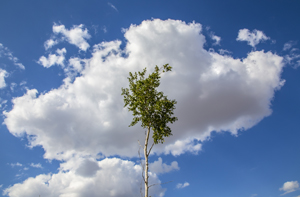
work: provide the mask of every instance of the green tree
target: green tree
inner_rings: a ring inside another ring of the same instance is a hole
[[[128,79],[129,81],[129,88],[122,88],[122,94],[124,97],[124,107],[127,107],[129,111],[132,111],[133,115],[133,120],[129,126],[133,126],[139,122],[141,122],[142,128],[146,129],[145,136],[144,152],[145,162],[143,166],[144,173],[143,178],[145,185],[145,197],[148,197],[148,191],[151,186],[148,181],[149,176],[148,175],[149,168],[148,163],[148,158],[150,154],[152,148],[154,144],[163,143],[165,137],[172,135],[170,127],[166,124],[170,123],[174,123],[178,118],[173,116],[176,102],[176,100],[169,100],[162,92],[158,92],[157,89],[159,87],[160,83],[161,74],[166,72],[171,71],[172,67],[167,64],[160,68],[157,66],[155,67],[155,71],[146,78],[146,68],[141,72],[136,73],[132,74],[130,71]],[[154,142],[148,150],[148,142],[151,131],[152,129],[152,137]]]

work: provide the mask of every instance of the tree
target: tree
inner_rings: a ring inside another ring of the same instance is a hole
[[[154,144],[163,143],[165,137],[172,135],[170,127],[166,124],[170,123],[174,123],[178,118],[173,116],[173,112],[175,108],[176,100],[169,100],[162,92],[158,92],[157,89],[159,87],[160,83],[161,74],[166,72],[171,71],[172,67],[167,64],[160,68],[157,66],[155,67],[155,71],[146,78],[145,79],[145,75],[147,70],[146,68],[141,72],[136,73],[132,74],[130,71],[128,79],[129,81],[129,88],[122,88],[122,94],[124,97],[124,107],[128,107],[128,111],[132,111],[133,115],[133,120],[129,126],[133,126],[139,122],[141,122],[141,127],[146,129],[145,134],[145,143],[143,148],[144,152],[145,162],[143,166],[144,173],[143,178],[145,185],[145,197],[148,197],[148,191],[151,186],[148,181],[149,176],[148,175],[149,168],[148,163],[148,158],[152,149]],[[153,131],[152,133],[153,143],[148,151],[148,143],[151,130]]]

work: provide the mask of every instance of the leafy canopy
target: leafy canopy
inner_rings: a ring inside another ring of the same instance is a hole
[[[124,107],[128,107],[128,110],[133,112],[134,118],[129,126],[133,126],[140,121],[143,128],[153,129],[153,139],[155,144],[164,142],[164,137],[172,136],[171,130],[167,124],[175,122],[178,118],[173,116],[173,111],[175,108],[176,100],[169,100],[162,92],[158,92],[157,88],[160,84],[161,73],[171,71],[172,67],[167,64],[160,68],[157,66],[155,67],[155,71],[146,78],[145,79],[145,75],[147,70],[146,68],[141,72],[136,73],[132,74],[130,71],[128,79],[129,81],[129,88],[122,88],[122,94],[124,97]]]

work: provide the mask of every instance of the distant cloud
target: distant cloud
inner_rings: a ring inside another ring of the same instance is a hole
[[[215,40],[214,46],[215,45],[220,45],[221,37],[214,35],[213,34],[211,38],[214,40]]]
[[[6,47],[4,47],[4,45],[0,43],[0,57],[4,56],[6,57],[13,62],[14,65],[19,67],[19,68],[24,70],[25,68],[25,66],[21,63],[20,63],[18,58],[12,55],[14,54]]]
[[[300,49],[293,46],[297,45],[297,41],[290,41],[286,43],[285,42],[283,49],[283,51],[285,51],[289,53],[284,56],[285,63],[290,65],[294,68],[296,69],[296,68],[300,67]]]
[[[184,182],[186,183],[181,184],[183,183],[178,183],[176,186],[177,189],[181,189],[186,187],[190,185],[188,182]]]
[[[7,71],[4,70],[0,68],[0,89],[6,87],[6,85],[5,78],[9,76],[8,75]]]
[[[106,26],[103,26],[102,29],[104,33],[107,33],[107,30]]]
[[[195,143],[193,142],[188,139],[186,140],[178,140],[174,143],[166,146],[165,149],[165,154],[169,154],[170,153],[175,156],[181,155],[182,154],[186,152],[190,152],[196,154],[201,150],[202,145],[200,144]]]
[[[109,2],[108,1],[108,5],[112,8],[118,12],[118,10],[114,5]]]
[[[218,50],[220,55],[229,55],[233,53],[225,49],[220,49]]]
[[[39,61],[37,62],[40,64],[47,68],[48,68],[56,64],[61,66],[64,67],[64,63],[65,57],[66,52],[67,52],[65,48],[61,49],[57,49],[56,51],[56,54],[50,54],[49,53],[48,58],[44,56],[40,57]]]
[[[293,192],[297,190],[299,190],[299,185],[298,181],[287,181],[289,182],[285,182],[281,188],[278,190],[282,191],[286,192],[281,195],[283,195]]]
[[[250,46],[254,47],[262,41],[269,40],[270,38],[265,35],[262,31],[256,30],[256,29],[251,32],[247,29],[240,29],[238,34],[237,41],[247,41]]]
[[[55,45],[59,43],[59,41],[57,40],[50,39],[48,40],[44,43],[45,50],[46,49],[47,50]]]
[[[10,164],[12,167],[19,166],[17,167],[22,167],[23,165],[21,163],[17,162],[18,163],[12,163]]]
[[[292,49],[293,46],[297,44],[297,42],[295,41],[290,41],[286,43],[285,42],[283,49],[284,51]]]
[[[60,25],[54,24],[52,28],[53,28],[54,37],[53,35],[52,37],[54,38],[51,38],[44,43],[44,46],[46,50],[52,47],[60,42],[65,40],[71,44],[72,44],[78,47],[80,50],[85,51],[90,47],[86,40],[91,38],[91,36],[86,28],[84,30],[84,26],[82,24],[80,25],[75,25],[70,29],[66,29],[64,25]],[[60,35],[61,35],[61,37],[57,37]]]
[[[30,166],[36,168],[42,168],[42,165],[39,163],[36,164],[32,163],[31,162]]]
[[[157,174],[160,174],[167,173],[174,170],[179,170],[180,168],[178,167],[178,163],[175,161],[172,162],[171,165],[168,165],[162,162],[162,158],[160,156],[157,161],[153,161],[155,162],[149,164],[149,169],[150,167],[151,172],[153,172]]]

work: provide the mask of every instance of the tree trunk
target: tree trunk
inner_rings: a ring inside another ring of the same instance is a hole
[[[148,197],[148,188],[149,190],[148,181],[148,177],[149,179],[148,174],[148,151],[147,149],[148,143],[150,132],[150,128],[149,126],[147,132],[146,136],[144,148],[145,164],[145,175],[144,179],[145,177],[144,183],[145,181],[145,197]]]

